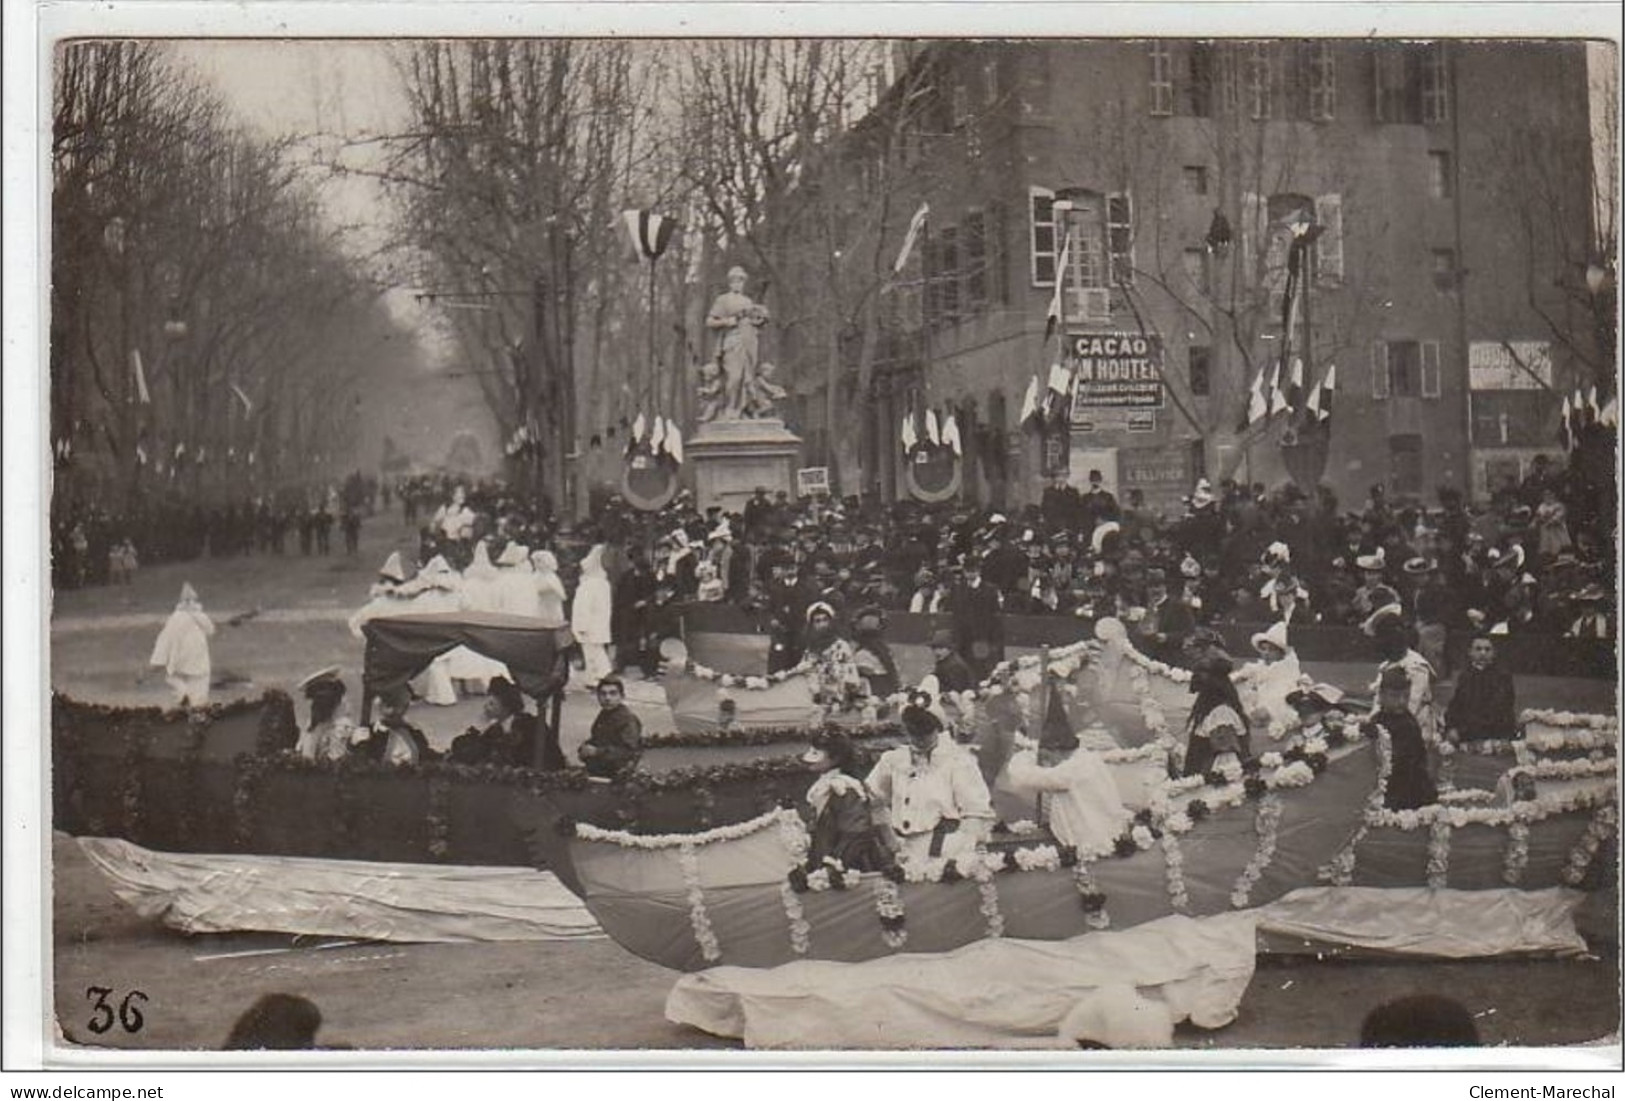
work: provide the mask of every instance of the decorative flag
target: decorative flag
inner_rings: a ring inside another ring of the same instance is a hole
[[[927,409],[924,415],[924,424],[926,437],[932,445],[939,445],[941,441],[936,415],[933,410]]]
[[[1572,421],[1573,416],[1570,398],[1565,396],[1562,403],[1559,430],[1559,441],[1565,451],[1572,450],[1574,445],[1574,427]]]
[[[1254,378],[1251,388],[1243,428],[1267,417],[1269,413],[1269,406],[1264,387],[1264,378],[1268,368],[1260,368]]]
[[[653,420],[650,433],[649,444],[651,453],[658,455],[663,449],[665,441],[665,421],[663,417],[657,415]]]
[[[951,412],[944,414],[941,431],[942,445],[951,448],[956,456],[962,455],[961,439],[956,420]]]
[[[142,360],[139,350],[132,348],[130,354],[131,362],[139,400],[141,404],[150,404],[150,395],[144,373]]]
[[[1037,415],[1039,408],[1038,396],[1039,392],[1039,383],[1037,375],[1033,375],[1030,380],[1022,401],[1018,423],[1024,425]]]
[[[643,439],[646,431],[646,423],[644,415],[640,412],[635,419],[631,427],[631,444],[635,445]]]
[[[253,407],[252,403],[245,391],[237,383],[232,383],[230,387],[234,393],[243,404],[245,417],[251,415]]]
[[[1300,407],[1304,398],[1305,377],[1304,366],[1301,359],[1295,357],[1292,361],[1289,383],[1286,392],[1286,398],[1289,405],[1294,408]]]
[[[1272,371],[1270,387],[1270,395],[1269,416],[1288,408],[1288,403],[1285,391],[1282,385],[1282,367],[1278,360]]]
[[[684,462],[684,452],[683,437],[681,431],[677,425],[668,419],[665,444],[667,452],[679,466]]]
[[[1600,419],[1600,411],[1598,403],[1598,391],[1594,384],[1590,389],[1587,398],[1587,403],[1588,409],[1591,415],[1591,421],[1595,422]]]
[[[623,212],[623,218],[630,234],[634,248],[641,258],[653,262],[664,253],[677,227],[676,220],[648,211],[631,209]]]
[[[894,274],[900,274],[905,267],[915,245],[917,238],[926,225],[929,215],[929,203],[922,203],[911,220],[902,245],[894,264]]]
[[[144,447],[140,444],[137,444],[135,450],[138,463],[144,467],[147,463],[147,454]]]
[[[183,457],[186,451],[186,446],[184,442],[178,442],[176,445],[174,455],[176,459]]]
[[[1582,391],[1577,387],[1573,395],[1571,411],[1571,433],[1584,426],[1583,412],[1585,405]]]
[[[918,439],[913,414],[905,414],[902,423],[900,433],[900,439],[905,453],[912,452],[918,445]]]
[[[1336,363],[1329,365],[1320,385],[1321,391],[1321,398],[1318,412],[1320,420],[1325,420],[1330,418],[1336,390]]]
[[[1066,406],[1072,387],[1072,372],[1058,363],[1051,365],[1045,399],[1045,412],[1048,419],[1054,422],[1065,417],[1067,411]]]
[[[1046,317],[1045,342],[1054,334],[1060,325],[1064,316],[1063,311],[1065,274],[1069,266],[1070,242],[1070,234],[1065,234],[1056,264],[1053,293]]]
[[[1618,412],[1617,395],[1612,395],[1602,408],[1598,416],[1598,423],[1608,427],[1617,427],[1618,421]]]

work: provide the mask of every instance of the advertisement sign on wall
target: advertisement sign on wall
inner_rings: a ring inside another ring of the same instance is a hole
[[[1118,457],[1120,500],[1126,504],[1129,492],[1136,489],[1142,491],[1147,507],[1169,516],[1178,516],[1183,508],[1181,498],[1190,493],[1195,481],[1194,455],[1189,447],[1170,446],[1119,449]]]
[[[1070,334],[1066,340],[1067,365],[1075,374],[1071,420],[1076,422],[1089,420],[1099,410],[1156,410],[1165,407],[1165,391],[1161,373],[1163,354],[1160,337],[1127,333]]]

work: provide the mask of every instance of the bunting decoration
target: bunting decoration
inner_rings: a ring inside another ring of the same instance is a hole
[[[1264,379],[1268,368],[1264,367],[1255,375],[1249,391],[1249,399],[1241,428],[1245,428],[1267,417],[1270,411],[1269,403],[1265,394]]]
[[[1335,395],[1335,376],[1336,368],[1334,363],[1328,367],[1325,376],[1311,391],[1305,407],[1313,416],[1314,422],[1319,423],[1330,419],[1332,403]]]
[[[1564,451],[1572,451],[1575,444],[1575,432],[1573,408],[1569,397],[1565,395],[1561,409],[1558,437],[1560,445]]]
[[[933,410],[927,409],[924,415],[925,436],[934,447],[941,443],[936,415]]]
[[[230,383],[230,388],[243,405],[245,417],[252,414],[253,404],[244,390],[236,382]]]
[[[917,448],[919,440],[912,414],[905,414],[901,424],[900,437],[904,453],[910,453]]]
[[[1073,382],[1073,372],[1059,363],[1054,363],[1050,369],[1045,398],[1045,418],[1052,423],[1058,423],[1064,420],[1068,415]]]

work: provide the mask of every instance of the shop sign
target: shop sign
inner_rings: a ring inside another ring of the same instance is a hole
[[[1546,390],[1553,385],[1553,371],[1549,343],[1542,341],[1476,341],[1469,344],[1469,381],[1471,390]]]

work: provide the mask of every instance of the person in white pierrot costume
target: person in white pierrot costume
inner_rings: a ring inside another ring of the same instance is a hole
[[[867,786],[884,811],[884,820],[902,863],[918,867],[937,859],[952,860],[972,855],[992,827],[995,816],[988,787],[973,755],[944,736],[945,726],[929,694],[916,689],[901,716],[909,744],[884,752],[866,779]]]
[[[166,682],[174,692],[177,706],[201,707],[208,703],[212,668],[209,641],[215,630],[213,623],[204,612],[196,590],[189,582],[183,584],[179,600],[156,639],[149,664],[163,669]]]
[[[422,569],[407,588],[411,598],[403,612],[407,614],[425,614],[460,611],[460,577],[443,556],[436,555]],[[450,654],[441,654],[411,684],[413,692],[426,702],[439,706],[448,706],[456,703],[458,698],[450,673]]]
[[[494,613],[503,611],[502,577],[490,559],[487,541],[481,538],[475,545],[472,560],[463,574],[459,595],[461,611],[473,613]],[[449,652],[449,674],[466,694],[484,694],[491,678],[508,675],[506,666],[465,646],[459,646]]]
[[[350,618],[348,626],[353,636],[358,639],[364,639],[363,624],[374,618],[407,613],[411,606],[411,594],[405,589],[408,579],[400,553],[396,551],[391,553],[378,574],[378,578],[369,592],[369,602],[361,608]]]
[[[571,630],[583,652],[584,682],[590,689],[614,670],[607,651],[611,640],[612,588],[602,560],[605,549],[604,544],[594,544],[581,562],[581,574],[571,607]]]
[[[501,596],[501,609],[504,613],[533,619],[541,617],[542,609],[534,572],[531,565],[529,547],[510,540],[496,560]]]

